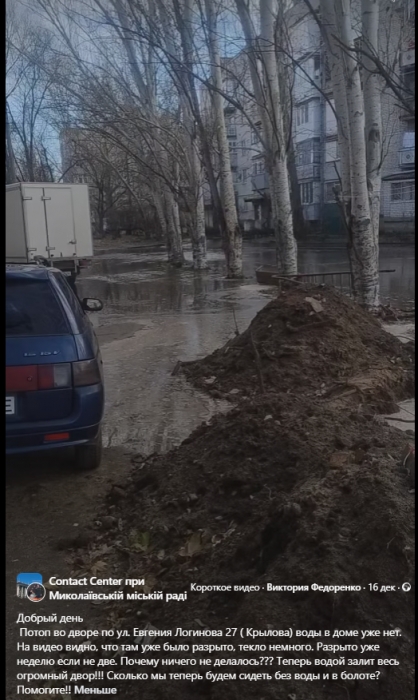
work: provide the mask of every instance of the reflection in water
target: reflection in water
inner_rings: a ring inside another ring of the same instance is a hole
[[[229,302],[219,298],[222,293],[234,289],[242,283],[224,278],[224,260],[219,241],[209,241],[209,270],[195,275],[192,269],[174,270],[166,265],[164,251],[105,255],[96,258],[91,269],[83,273],[78,283],[82,294],[101,298],[106,305],[107,311],[116,314],[138,315],[145,312],[160,313],[174,312],[185,313],[204,311],[220,312]],[[381,275],[381,296],[383,302],[400,303],[414,299],[415,268],[414,264],[415,252],[413,246],[395,246],[387,245],[380,248],[380,268],[385,269],[396,269],[395,273]],[[341,245],[333,247],[299,247],[299,269],[301,273],[313,273],[348,270],[346,247]],[[255,268],[261,265],[275,265],[274,243],[272,239],[246,241],[244,245],[244,272],[247,283],[255,283]],[[186,250],[186,258],[191,259],[191,252]]]

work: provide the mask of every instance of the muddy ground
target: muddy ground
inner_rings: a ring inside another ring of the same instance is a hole
[[[137,459],[126,484],[113,486],[96,523],[97,533],[86,547],[74,546],[73,566],[78,576],[95,569],[117,572],[127,578],[145,577],[147,591],[188,592],[191,583],[256,585],[263,591],[270,580],[284,585],[345,582],[362,587],[360,592],[341,595],[304,593],[272,596],[239,593],[191,595],[180,619],[185,629],[240,627],[311,629],[377,629],[382,633],[396,623],[402,631],[402,640],[383,642],[374,659],[402,654],[402,662],[374,684],[327,684],[304,691],[298,683],[281,690],[273,683],[258,684],[256,692],[250,683],[141,683],[141,698],[258,698],[285,700],[293,690],[299,698],[348,698],[358,700],[412,698],[413,639],[413,598],[401,590],[401,581],[414,581],[414,475],[406,472],[401,456],[406,444],[405,435],[381,422],[378,410],[388,411],[394,400],[408,398],[413,390],[412,343],[404,344],[381,329],[380,323],[347,299],[328,289],[288,287],[259,312],[246,331],[206,358],[182,367],[190,379],[213,392],[214,376],[220,396],[231,396],[231,383],[236,409],[199,426],[178,448],[166,454]],[[131,628],[140,621],[167,630],[179,626],[179,608],[152,602],[108,608],[116,627]],[[372,579],[394,585],[397,592],[383,597],[366,589]],[[128,682],[120,688],[125,697],[134,697],[139,689]],[[279,353],[288,346],[289,336],[294,340],[291,352]]]
[[[96,533],[89,546],[74,551],[74,574],[82,575],[100,565],[101,574],[113,572],[129,577],[145,576],[147,591],[184,592],[194,582],[210,584],[258,585],[264,591],[268,582],[285,585],[318,583],[333,585],[337,582],[363,586],[361,592],[345,594],[216,594],[190,595],[186,605],[155,602],[107,606],[104,613],[117,629],[151,624],[158,629],[190,629],[235,627],[313,629],[388,629],[399,625],[403,639],[386,641],[372,658],[400,658],[402,663],[376,685],[361,684],[354,695],[350,686],[314,686],[306,692],[300,683],[287,683],[283,690],[274,683],[218,683],[141,683],[141,698],[160,700],[171,698],[259,698],[284,700],[294,691],[298,698],[352,698],[356,700],[413,698],[413,597],[400,591],[400,581],[414,581],[414,497],[398,456],[405,446],[405,436],[368,416],[325,410],[322,404],[266,394],[197,429],[177,450],[138,462],[123,488],[116,486],[108,493],[106,505],[97,516]],[[375,580],[397,585],[396,595],[371,594],[366,585]],[[119,687],[123,698],[137,697],[138,685],[126,682]],[[174,658],[188,656],[178,652]]]
[[[278,296],[260,311],[245,331],[202,360],[180,364],[178,368],[197,387],[218,398],[227,398],[234,401],[251,398],[267,391],[305,397],[306,402],[320,395],[335,406],[366,402],[381,413],[392,413],[396,410],[395,401],[414,395],[414,343],[401,344],[397,338],[383,330],[380,321],[365,314],[361,308],[338,292],[323,286],[288,285],[278,292]]]
[[[16,620],[19,612],[29,613],[26,604],[14,597],[16,572],[28,570],[41,571],[46,579],[50,574],[69,575],[74,566],[74,547],[87,546],[95,551],[95,539],[108,537],[101,527],[93,525],[103,506],[114,505],[106,500],[111,483],[126,487],[132,468],[132,454],[165,451],[176,446],[197,426],[217,412],[229,409],[231,404],[196,390],[181,377],[172,377],[171,372],[178,359],[187,360],[206,356],[234,337],[235,319],[241,332],[275,292],[259,289],[249,277],[243,285],[224,280],[220,272],[222,261],[220,253],[212,252],[212,270],[200,279],[188,271],[168,275],[159,251],[143,258],[134,253],[112,254],[97,260],[82,282],[84,294],[104,298],[106,311],[98,322],[98,332],[105,364],[107,397],[105,425],[106,447],[101,471],[94,475],[74,474],[70,463],[57,454],[47,459],[8,463],[7,485],[7,588],[10,595],[6,622],[9,668],[14,668],[16,649]],[[256,264],[269,263],[268,249],[261,247],[257,255],[246,259],[247,268],[253,271]],[[78,611],[96,624],[93,619],[103,620],[103,611],[83,604]],[[8,675],[7,700],[15,699],[15,678]],[[65,604],[53,604],[57,612],[76,614],[74,606]],[[39,603],[36,611],[48,613],[48,604]],[[141,458],[135,458],[136,469],[142,465]],[[409,287],[402,294],[409,296]]]

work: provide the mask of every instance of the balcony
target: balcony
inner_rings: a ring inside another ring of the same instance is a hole
[[[407,121],[415,119],[415,96],[408,96],[404,98],[404,102],[400,107],[400,113],[399,118],[403,121]]]
[[[251,177],[252,186],[254,191],[262,191],[267,189],[268,187],[268,180],[267,173],[263,172]]]
[[[238,156],[237,152],[231,152],[230,150],[230,162],[231,168],[237,168],[238,166]]]
[[[298,180],[316,179],[320,179],[320,164],[313,164],[301,165],[296,166]]]
[[[224,98],[224,112],[226,115],[234,113],[236,110],[235,106],[233,105]]]
[[[406,69],[412,69],[415,65],[415,46],[408,48],[400,53],[400,67],[405,70]]]
[[[398,154],[399,160],[399,167],[404,168],[402,169],[414,168],[415,164],[415,148],[405,148],[400,150]]]

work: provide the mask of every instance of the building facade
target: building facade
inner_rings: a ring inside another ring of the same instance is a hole
[[[298,0],[294,4],[289,19],[291,37],[298,66],[295,71],[293,136],[296,153],[297,174],[305,219],[321,230],[333,230],[342,224],[335,196],[335,188],[339,185],[340,165],[337,132],[337,122],[333,109],[332,90],[326,56],[322,42],[318,25],[310,13],[306,11],[306,4]],[[394,67],[394,81],[408,88],[401,105],[382,79],[382,179],[381,202],[381,231],[402,232],[413,229],[415,214],[415,118],[412,106],[415,89],[415,0],[395,0],[395,2],[382,2],[379,34],[380,46],[385,63]],[[313,83],[317,83],[320,91],[316,90]]]
[[[295,0],[288,14],[289,35],[297,67],[294,74],[292,132],[297,179],[304,219],[313,231],[334,232],[343,229],[334,189],[339,185],[340,167],[336,117],[333,110],[332,90],[326,56],[319,27],[303,0]],[[263,150],[259,138],[260,125],[257,121],[257,115],[246,96],[252,89],[245,53],[241,52],[235,58],[224,59],[224,91],[231,97],[239,98],[256,129],[251,128],[245,114],[225,100],[225,116],[239,219],[244,231],[269,229],[270,225],[268,179],[264,163]],[[389,233],[413,230],[415,214],[415,117],[405,100],[400,105],[390,89],[382,82],[382,125],[383,129],[382,156],[381,229]],[[388,63],[395,67],[395,80],[408,88],[412,106],[415,89],[415,45],[414,40],[415,0],[383,1],[380,27],[381,49]],[[208,227],[212,226],[210,196],[207,188],[205,195]]]

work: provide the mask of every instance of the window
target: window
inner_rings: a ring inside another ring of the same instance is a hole
[[[225,92],[228,96],[232,96],[236,93],[237,87],[237,82],[233,79],[226,79],[224,85]]]
[[[246,147],[245,149],[246,143],[246,139],[243,139],[241,142],[242,156],[244,157],[246,154]]]
[[[254,145],[259,143],[260,141],[258,133],[254,131],[252,131],[251,134],[251,144]]]
[[[309,103],[305,103],[297,108],[296,111],[296,120],[297,126],[307,123],[309,120]]]
[[[240,183],[242,180],[242,172],[237,170],[232,172],[233,180],[234,183]]]
[[[405,149],[413,149],[415,146],[415,131],[406,131],[408,132],[404,132],[402,139],[402,148]]]
[[[247,202],[244,200],[242,200],[240,210],[241,208],[241,212],[245,213],[248,212],[248,202]]]
[[[65,335],[70,332],[65,316],[50,284],[47,280],[24,280],[15,278],[6,280],[6,336],[26,336]]]
[[[243,171],[243,181],[245,182],[248,178],[248,168],[244,168]]]
[[[228,124],[227,127],[227,136],[230,137],[236,137],[237,132],[235,124]]]
[[[54,286],[64,295],[65,299],[69,306],[72,314],[76,322],[79,332],[84,332],[88,325],[88,319],[82,308],[81,304],[78,298],[71,288],[66,277],[62,276],[54,276],[51,281]]]
[[[229,141],[229,149],[235,151],[236,151],[237,147],[237,142],[235,141]]]
[[[314,78],[319,78],[320,76],[320,72],[321,64],[320,57],[319,55],[315,55],[313,60],[314,68]]]
[[[297,145],[296,163],[300,166],[303,165],[309,165],[312,163],[320,163],[320,143],[319,139],[310,139]]]
[[[339,181],[334,181],[330,182],[325,182],[325,202],[335,202],[337,199],[336,194],[340,193],[340,185]]]
[[[302,204],[308,204],[313,203],[313,182],[308,182],[306,183],[302,183],[300,186],[300,192],[301,200]]]
[[[415,70],[405,70],[402,75],[402,78],[406,93],[406,97],[407,99],[411,98],[412,99],[415,94]]]
[[[258,161],[253,163],[253,165],[252,174],[254,178],[256,175],[264,173],[265,168],[264,163],[263,161]]]
[[[414,181],[410,180],[410,181],[399,182],[391,183],[391,201],[415,201],[415,192]]]

